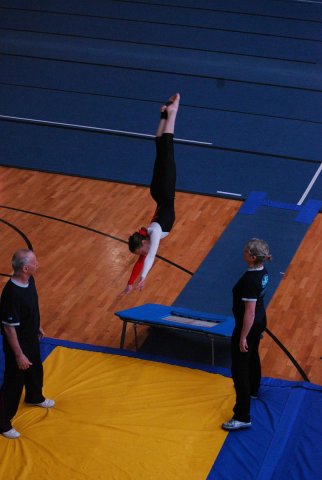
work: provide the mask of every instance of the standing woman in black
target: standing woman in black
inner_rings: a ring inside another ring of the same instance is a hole
[[[252,238],[244,247],[243,256],[248,268],[233,288],[233,312],[235,319],[235,327],[232,335],[231,344],[232,365],[231,369],[236,393],[236,402],[233,410],[234,414],[232,419],[222,425],[224,430],[236,430],[251,427],[250,408],[250,398],[257,398],[261,379],[261,367],[258,349],[261,336],[266,326],[266,313],[263,299],[268,281],[268,273],[264,265],[265,261],[271,259],[268,244],[263,240]]]

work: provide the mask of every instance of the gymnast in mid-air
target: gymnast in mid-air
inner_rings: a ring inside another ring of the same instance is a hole
[[[139,276],[139,280],[136,288],[140,290],[144,287],[144,283],[148,273],[153,265],[160,241],[168,235],[172,228],[175,220],[174,199],[175,201],[176,169],[174,154],[173,136],[177,112],[179,107],[180,97],[179,93],[175,93],[166,104],[161,107],[161,116],[155,139],[156,145],[156,156],[150,188],[151,195],[157,205],[155,212],[148,227],[143,227],[129,237],[128,243],[130,251],[140,257],[135,264],[124,293],[130,293],[135,282]]]

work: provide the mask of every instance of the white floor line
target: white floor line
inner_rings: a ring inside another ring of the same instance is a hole
[[[221,194],[235,196],[241,197],[242,195],[238,193],[229,192],[223,191],[218,191],[215,193]]]
[[[109,129],[105,128],[74,124],[37,119],[4,115],[0,114],[0,119],[9,120],[15,120],[33,123],[36,124],[48,125],[77,128],[90,131],[94,131],[101,132],[122,134],[144,138],[154,138],[155,135],[146,134],[134,132],[119,130]],[[213,145],[213,143],[187,139],[174,138],[176,141],[200,145]]]
[[[302,196],[298,202],[297,205],[302,205],[308,194],[312,188],[322,170],[322,163],[320,163],[320,165],[318,169],[312,179]]]

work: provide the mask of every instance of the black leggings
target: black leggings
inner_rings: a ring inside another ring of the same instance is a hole
[[[156,137],[156,157],[153,171],[153,175],[150,187],[151,196],[157,204],[157,207],[154,215],[151,221],[159,223],[163,232],[169,232],[174,224],[175,218],[174,202],[175,198],[176,176],[176,168],[174,156],[173,134],[165,133],[160,137]]]
[[[259,345],[261,336],[266,324],[266,315],[260,325],[254,324],[247,337],[248,352],[240,352],[239,343],[241,330],[235,328],[232,335],[231,344],[232,368],[231,366],[232,376],[236,392],[236,403],[233,410],[235,419],[244,422],[250,422],[250,395],[257,396],[261,380],[261,366],[259,354]]]

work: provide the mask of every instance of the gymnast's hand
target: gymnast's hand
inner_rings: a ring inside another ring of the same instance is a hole
[[[136,289],[141,291],[143,289],[145,280],[144,278],[141,278],[136,287]]]
[[[125,289],[121,292],[121,295],[125,295],[131,292],[133,288],[133,286],[129,284],[128,284]]]

